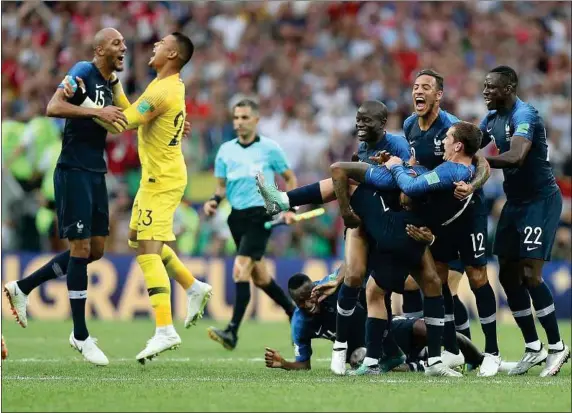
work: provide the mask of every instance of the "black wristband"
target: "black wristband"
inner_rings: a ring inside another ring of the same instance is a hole
[[[116,80],[112,81],[110,84],[111,88],[112,87],[119,83],[119,78],[116,78]]]
[[[218,195],[214,194],[216,195],[214,195],[208,200],[213,200],[217,202],[217,206],[222,201],[222,197]]]

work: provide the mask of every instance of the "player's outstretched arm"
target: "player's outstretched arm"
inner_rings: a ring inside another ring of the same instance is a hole
[[[310,360],[300,362],[296,361],[291,362],[286,360],[280,355],[278,351],[270,348],[266,347],[265,356],[265,361],[266,367],[271,368],[281,368],[285,370],[311,370],[311,365]]]
[[[453,175],[449,163],[442,164],[433,170],[422,174],[418,176],[412,176],[408,174],[406,169],[403,165],[402,160],[396,157],[392,157],[386,164],[396,182],[399,187],[407,196],[412,197],[421,196],[430,192],[442,190],[455,187]]]
[[[124,92],[122,85],[119,79],[115,73],[112,74],[111,82],[113,94],[113,104],[119,107],[124,110],[128,108],[131,104],[128,99]]]

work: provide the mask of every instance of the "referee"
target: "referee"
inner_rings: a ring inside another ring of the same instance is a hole
[[[274,182],[274,173],[280,174],[285,180],[288,191],[297,187],[297,180],[287,161],[284,153],[277,143],[256,133],[259,116],[258,105],[251,100],[245,99],[238,102],[233,108],[233,125],[238,137],[220,146],[215,161],[215,176],[218,180],[215,195],[203,205],[206,216],[214,216],[221,200],[226,196],[232,208],[227,221],[238,252],[234,262],[233,277],[236,288],[236,294],[232,319],[225,330],[209,327],[208,332],[210,338],[220,343],[227,349],[232,350],[236,347],[238,330],[250,299],[250,279],[281,307],[291,319],[295,307],[291,300],[270,276],[263,258],[271,231],[264,228],[264,223],[272,218],[266,213],[263,200],[258,191],[255,180],[256,174],[261,171],[267,182]],[[294,212],[285,212],[287,224],[293,223]]]

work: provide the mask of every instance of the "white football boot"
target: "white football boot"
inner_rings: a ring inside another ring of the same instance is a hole
[[[212,286],[196,279],[187,293],[187,314],[184,323],[184,327],[188,328],[195,324],[203,316],[204,310],[208,302],[212,295]]]
[[[427,376],[455,377],[464,377],[461,373],[454,370],[449,367],[443,362],[437,362],[431,365],[426,365],[424,374]]]
[[[93,338],[90,336],[85,340],[83,341],[75,339],[73,330],[69,338],[69,342],[72,348],[73,348],[80,352],[87,361],[98,366],[106,366],[109,364],[109,360],[102,351],[97,345],[97,339]]]
[[[145,364],[146,360],[150,361],[161,353],[167,350],[173,350],[177,349],[180,345],[182,341],[179,335],[175,332],[170,334],[156,334],[150,339],[147,342],[145,349],[140,352],[136,357],[136,358],[141,364]]]
[[[23,327],[27,327],[27,312],[28,296],[21,291],[16,281],[12,281],[5,284],[4,288],[4,292],[8,299],[10,304],[11,310],[17,322]]]
[[[337,375],[345,375],[346,371],[347,342],[341,343],[336,341],[333,346],[331,362],[330,368],[333,373]]]
[[[461,366],[465,363],[465,359],[463,353],[459,351],[459,353],[457,354],[452,353],[446,350],[445,349],[442,353],[441,357],[443,364],[451,368],[453,368]]]
[[[513,369],[509,371],[508,375],[521,375],[526,373],[529,369],[546,361],[548,356],[548,353],[544,346],[541,346],[541,350],[535,351],[529,348],[526,348],[525,353],[522,358]]]
[[[555,350],[549,350],[548,355],[546,361],[546,365],[540,374],[540,377],[545,377],[554,376],[558,374],[561,368],[566,362],[570,357],[570,350],[568,346],[564,345],[564,347],[561,351]]]
[[[501,365],[501,359],[500,355],[495,355],[487,353],[484,353],[484,358],[479,369],[477,376],[484,377],[490,377],[495,376],[498,372]]]

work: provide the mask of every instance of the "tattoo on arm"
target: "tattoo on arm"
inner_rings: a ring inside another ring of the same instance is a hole
[[[474,179],[470,183],[475,190],[480,189],[486,182],[490,176],[490,166],[485,157],[480,155],[476,155],[475,159],[477,163],[476,166],[476,173]]]

